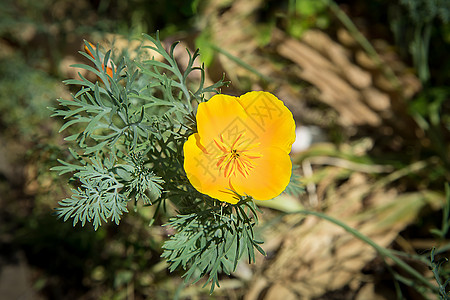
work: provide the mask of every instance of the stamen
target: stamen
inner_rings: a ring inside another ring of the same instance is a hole
[[[244,134],[240,134],[232,143],[228,143],[224,140],[222,134],[218,140],[214,140],[215,144],[221,152],[216,158],[218,159],[216,165],[221,173],[223,170],[223,175],[228,178],[232,176],[236,176],[237,172],[246,178],[250,173],[250,172],[254,167],[254,160],[263,156],[256,152],[249,152],[249,150],[252,150],[260,145],[258,144],[245,145],[246,141],[244,138],[243,140]]]

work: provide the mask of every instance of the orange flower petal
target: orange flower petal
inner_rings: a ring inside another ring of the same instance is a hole
[[[254,161],[254,167],[249,175],[245,178],[242,176],[231,177],[231,184],[240,195],[249,195],[258,200],[269,200],[281,194],[285,189],[289,183],[292,170],[292,163],[288,154],[283,150],[277,147],[268,147],[259,150],[263,157]]]
[[[87,45],[84,45],[84,47],[85,51],[89,54],[89,57],[90,55],[93,59],[94,57],[92,53]],[[88,43],[95,52],[96,49],[96,45],[95,47],[92,43],[88,42]]]
[[[111,59],[109,59],[107,64],[106,71],[106,72],[112,79],[113,75],[113,67],[115,72],[116,69]],[[88,45],[84,45],[84,48],[87,53],[93,58],[94,58],[93,54],[87,46]],[[104,58],[104,57],[103,53],[99,53],[100,58],[102,61],[102,67],[105,71],[105,67],[103,62]],[[97,49],[96,46],[89,42],[88,42],[91,47],[94,51]]]
[[[277,146],[283,149],[288,153],[290,152],[292,144],[295,140],[295,123],[292,114],[282,101],[270,93],[259,91],[253,91],[240,96],[239,101],[249,116],[249,124],[261,142],[263,146]]]
[[[216,199],[234,204],[238,202],[238,200],[233,192],[230,191],[229,179],[223,176],[216,166],[216,160],[214,155],[208,152],[206,148],[202,144],[199,134],[195,133],[188,138],[184,145],[184,167],[187,176],[192,185],[200,192]]]
[[[113,75],[113,69],[111,67],[107,67],[106,70],[107,73],[112,79]],[[103,69],[104,67],[104,65],[102,64]]]

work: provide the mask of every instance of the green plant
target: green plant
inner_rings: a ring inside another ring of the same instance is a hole
[[[445,282],[441,282],[440,270],[441,266],[449,260],[446,258],[442,258],[436,261],[435,253],[436,249],[434,248],[433,247],[430,254],[431,268],[435,279],[438,284],[439,288],[439,297],[441,300],[445,300],[450,299],[450,294],[446,289],[447,286],[450,281],[450,278],[446,279]]]
[[[442,240],[444,239],[448,232],[450,227],[449,220],[450,222],[450,187],[448,183],[445,185],[446,201],[443,208],[442,217],[442,222],[441,229],[432,229],[431,232],[436,235]]]
[[[327,13],[326,13],[328,2],[327,0],[318,1],[310,0],[289,0],[288,3],[287,26],[287,32],[291,35],[298,38],[307,30],[313,27],[324,29],[328,27],[330,21]]]
[[[140,205],[156,205],[156,213],[169,205],[173,205],[178,213],[166,225],[175,229],[175,233],[164,243],[162,256],[168,260],[170,272],[180,267],[186,270],[185,280],[195,282],[208,275],[206,284],[211,283],[211,293],[219,284],[218,277],[221,272],[229,273],[235,270],[241,258],[247,257],[250,262],[255,261],[255,250],[264,253],[252,230],[258,221],[256,208],[250,196],[235,195],[239,202],[234,205],[223,203],[197,191],[189,182],[183,168],[183,145],[189,136],[196,131],[194,108],[226,83],[222,80],[206,87],[203,67],[193,67],[199,51],[188,53],[189,61],[182,71],[174,57],[175,43],[167,52],[156,34],[156,38],[145,36],[153,45],[144,48],[162,57],[161,61],[153,59],[131,62],[124,58],[116,64],[111,64],[112,56],[110,50],[104,55],[96,48],[85,42],[90,54],[80,52],[93,63],[94,67],[87,65],[75,65],[94,73],[102,81],[93,83],[80,75],[80,79],[66,80],[67,84],[80,86],[79,91],[69,100],[59,99],[60,108],[53,108],[53,116],[63,118],[65,122],[60,129],[72,132],[65,140],[71,145],[69,160],[59,160],[60,165],[52,169],[60,174],[71,174],[72,196],[59,202],[60,206],[56,210],[56,215],[64,220],[73,219],[73,225],[91,223],[96,231],[103,223],[111,221],[117,224],[128,210],[128,203],[133,200],[135,209]],[[193,71],[200,72],[200,80],[196,82],[189,81],[189,76]],[[298,190],[298,185],[294,184],[290,191]]]
[[[442,161],[441,165],[447,167],[442,169],[440,168],[435,171],[436,175],[433,177],[443,177],[443,179],[448,181],[450,178],[448,171],[450,164],[448,136],[448,130],[450,122],[449,117],[447,100],[450,93],[450,89],[443,87],[432,87],[426,89],[422,92],[411,102],[409,107],[410,113],[415,120],[419,127],[423,130],[430,142],[429,147],[431,153],[436,155]]]
[[[414,65],[422,82],[427,82],[430,78],[429,60],[430,56],[429,51],[432,40],[433,31],[437,29],[439,23],[446,25],[450,19],[450,5],[448,1],[442,0],[427,1],[425,0],[398,0],[399,5],[391,7],[392,15],[390,22],[392,29],[398,45],[403,47],[408,50],[413,59]]]

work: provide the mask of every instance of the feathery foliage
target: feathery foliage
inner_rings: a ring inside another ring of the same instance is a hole
[[[195,282],[207,276],[206,284],[211,283],[211,293],[219,283],[219,274],[223,272],[227,274],[235,270],[240,259],[245,256],[251,262],[255,262],[255,249],[264,255],[252,229],[257,223],[257,211],[251,197],[236,195],[241,200],[235,205],[219,205],[218,201],[198,192],[189,182],[183,168],[183,145],[189,135],[196,131],[194,107],[205,99],[206,94],[216,93],[218,89],[226,83],[222,80],[209,86],[205,86],[205,75],[203,67],[195,67],[194,63],[199,55],[198,50],[193,53],[188,52],[189,61],[182,71],[174,57],[175,43],[166,51],[157,34],[156,38],[144,35],[153,45],[142,49],[160,57],[130,63],[125,56],[115,65],[111,50],[103,54],[86,42],[86,47],[93,55],[80,52],[95,66],[78,64],[74,66],[85,69],[97,75],[99,81],[93,83],[80,74],[80,79],[66,80],[67,84],[80,86],[79,91],[69,100],[59,99],[60,108],[53,108],[53,116],[63,118],[65,122],[60,131],[71,132],[65,139],[71,145],[69,159],[59,161],[60,165],[52,168],[60,174],[71,174],[72,196],[59,202],[60,206],[55,210],[57,216],[66,220],[73,219],[73,225],[92,223],[95,230],[108,221],[118,224],[123,214],[128,212],[128,203],[133,200],[135,208],[140,201],[144,206],[157,204],[156,212],[167,200],[176,206],[178,215],[170,219],[168,225],[176,231],[165,243],[163,256],[169,263],[171,272],[180,267],[186,270],[185,280]],[[196,83],[188,76],[194,71],[201,72]],[[108,75],[107,65],[112,71]]]
[[[251,198],[242,198],[239,204],[233,205],[206,207],[199,203],[204,208],[197,213],[181,214],[170,219],[168,225],[177,230],[177,234],[173,235],[163,246],[164,250],[162,257],[166,258],[170,265],[169,270],[173,271],[180,266],[187,271],[184,275],[186,283],[192,280],[196,282],[205,275],[210,274],[205,284],[211,283],[211,294],[216,286],[220,286],[218,276],[222,272],[229,274],[235,270],[241,258],[246,255],[249,262],[255,262],[255,249],[264,255],[263,249],[259,246],[262,242],[256,241],[252,227],[257,223],[257,212]]]

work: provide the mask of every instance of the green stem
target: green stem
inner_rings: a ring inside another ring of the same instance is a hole
[[[368,237],[364,235],[355,229],[340,221],[334,218],[318,212],[302,210],[293,213],[297,213],[307,215],[312,215],[328,221],[334,224],[339,226],[357,238],[366,243],[376,250],[381,256],[390,258],[393,261],[400,267],[418,280],[433,291],[435,292],[439,292],[438,288],[432,284],[423,276],[421,274],[406,263],[391,253],[391,251],[387,249],[380,246]]]

